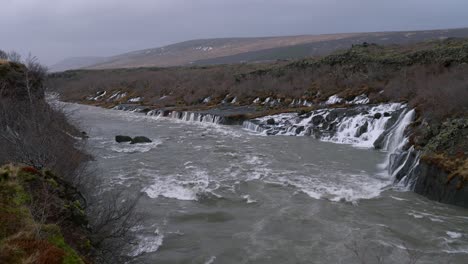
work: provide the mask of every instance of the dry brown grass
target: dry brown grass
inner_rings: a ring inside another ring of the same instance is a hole
[[[4,240],[0,252],[1,250],[0,260],[5,261],[4,263],[18,263],[51,264],[62,264],[65,255],[65,251],[45,240],[35,238],[31,233],[22,232],[12,237]]]

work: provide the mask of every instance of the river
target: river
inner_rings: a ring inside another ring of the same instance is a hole
[[[277,136],[265,136],[244,130],[239,126],[226,126],[208,123],[192,122],[74,104],[66,104],[72,118],[89,134],[88,151],[96,157],[92,164],[104,181],[103,189],[110,190],[123,187],[136,193],[144,193],[136,207],[144,216],[142,224],[134,230],[140,242],[128,251],[134,257],[129,263],[380,263],[414,263],[468,263],[468,210],[431,201],[400,186],[393,186],[390,178],[377,166],[386,160],[386,153],[368,149],[356,148],[350,145],[322,142],[311,137]],[[152,139],[153,143],[140,145],[118,144],[113,139],[118,134],[134,136],[143,135]]]

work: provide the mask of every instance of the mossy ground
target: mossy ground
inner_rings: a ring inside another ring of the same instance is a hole
[[[0,263],[27,263],[50,264],[59,263],[76,264],[85,263],[78,253],[68,244],[65,241],[60,228],[57,224],[49,223],[40,219],[34,219],[33,212],[32,204],[33,194],[28,191],[28,184],[32,181],[36,181],[47,182],[43,173],[29,167],[22,167],[7,165],[0,168]]]

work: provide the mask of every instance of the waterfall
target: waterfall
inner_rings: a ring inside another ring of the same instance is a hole
[[[216,115],[205,113],[194,112],[190,112],[184,111],[185,112],[171,111],[167,116],[171,118],[178,119],[183,121],[192,122],[201,122],[208,123],[221,124],[223,121],[223,117]],[[162,117],[162,112],[161,114],[157,114]]]
[[[249,120],[243,123],[243,128],[254,132],[263,133],[270,135],[314,136],[321,140],[352,145],[357,147],[368,148],[373,148],[374,143],[401,114],[406,106],[398,103],[392,103],[373,106],[367,106],[363,105],[350,108],[329,108],[312,111],[309,113],[301,115],[294,113],[286,113]]]
[[[387,158],[381,166],[383,169],[387,170],[389,176],[395,181],[399,181],[411,172],[415,167],[419,161],[419,153],[412,148],[405,151],[404,148],[408,142],[408,138],[404,134],[405,130],[413,120],[415,115],[415,109],[406,111],[401,114],[398,120],[391,128],[387,130],[384,140],[384,147],[383,149],[387,151]]]
[[[264,132],[266,130],[261,126],[251,121],[244,121],[242,125],[244,129],[255,132],[260,133]]]
[[[400,116],[399,120],[395,124],[392,128],[390,128],[389,132],[386,137],[384,149],[391,153],[393,153],[402,149],[408,141],[406,137],[404,136],[404,132],[407,126],[413,121],[415,114],[415,109],[408,111]]]
[[[415,110],[406,109],[406,105],[398,103],[390,103],[373,106],[361,105],[350,108],[327,108],[313,111],[302,115],[287,113],[263,117],[243,122],[243,128],[247,130],[268,135],[313,136],[323,141],[345,144],[350,144],[356,147],[369,148],[381,148],[389,154],[381,166],[387,177],[406,186],[411,186],[414,182],[414,173],[419,163],[419,152],[412,148],[404,150],[405,145],[409,142],[405,134],[405,130],[415,117]]]

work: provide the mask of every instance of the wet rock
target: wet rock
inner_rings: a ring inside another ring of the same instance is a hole
[[[121,135],[117,135],[115,138],[115,141],[119,143],[126,142],[131,142],[132,140],[132,138],[128,136]]]
[[[81,132],[81,137],[85,139],[89,138],[88,134],[84,131]]]
[[[386,112],[384,112],[383,116],[385,117],[389,117],[392,115],[390,113]]]
[[[325,118],[321,115],[317,115],[313,117],[311,121],[311,123],[315,126],[317,126],[325,122]]]
[[[396,111],[391,114],[391,117],[387,122],[385,126],[385,129],[389,129],[390,128],[397,122],[399,117],[402,113],[403,110],[398,110],[400,111]]]
[[[360,137],[360,136],[368,131],[368,123],[366,120],[365,124],[358,128],[355,134],[355,137]]]
[[[136,137],[131,140],[131,144],[150,143],[152,142],[149,138],[142,136],[138,136]]]
[[[303,126],[301,126],[297,128],[295,132],[296,134],[300,134],[301,132],[305,130],[305,127]]]
[[[380,119],[382,116],[382,114],[380,113],[375,113],[373,117],[376,119]]]
[[[275,120],[272,118],[269,119],[265,122],[269,125],[275,125]]]
[[[325,119],[327,122],[331,122],[338,118],[338,112],[336,111],[330,111],[328,115],[327,115]]]
[[[421,161],[414,173],[413,179],[417,179],[414,187],[414,191],[429,198],[429,199],[444,203],[447,203],[468,208],[468,187],[458,188],[459,184],[460,178],[456,177],[452,180],[448,182],[448,173],[433,164],[429,164],[423,161]]]
[[[385,143],[385,139],[387,135],[387,133],[383,132],[385,133],[383,133],[375,140],[373,144],[375,149],[379,150],[384,148]]]

